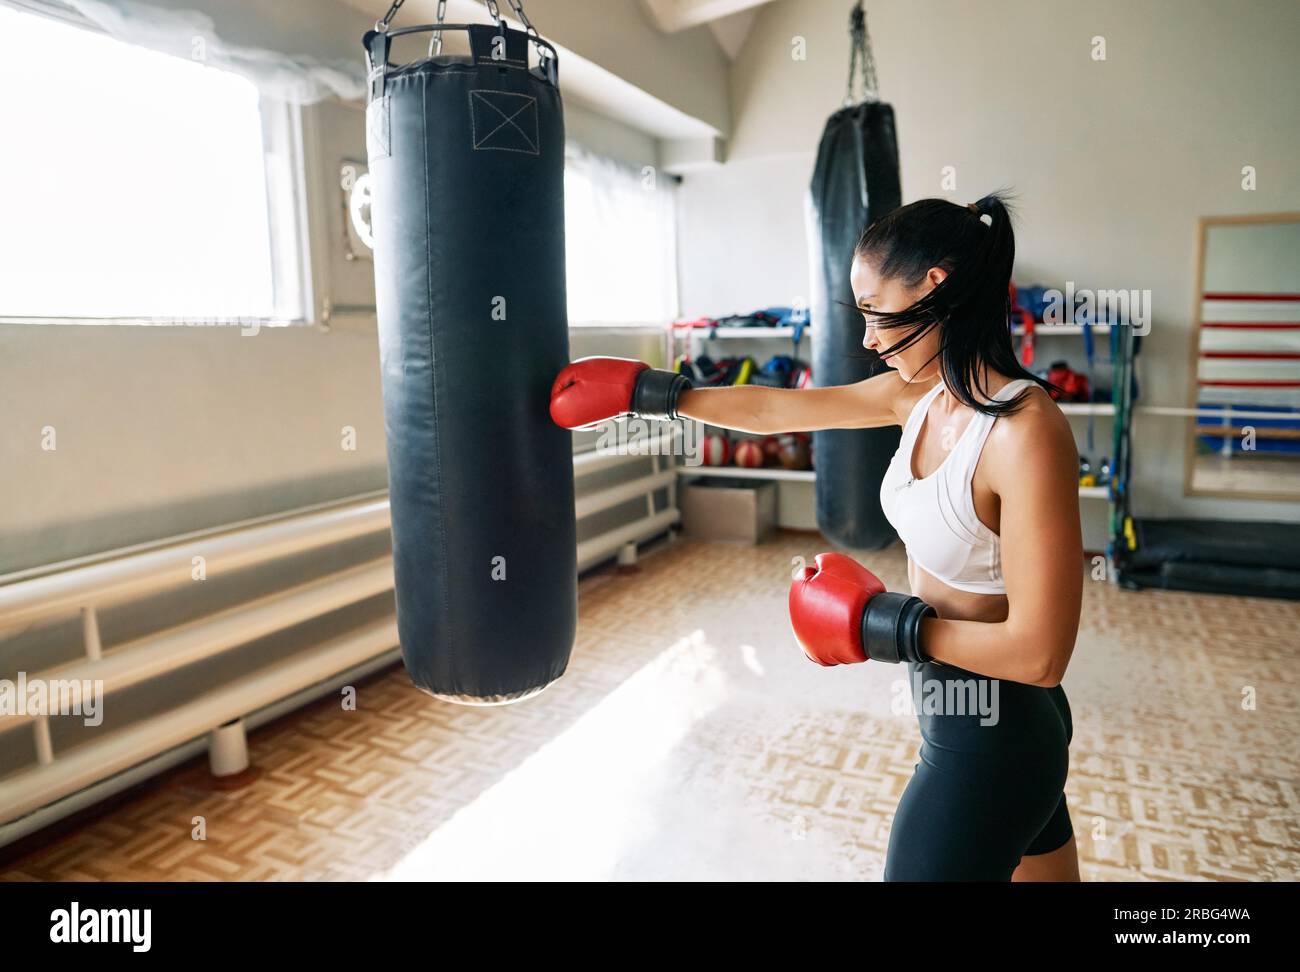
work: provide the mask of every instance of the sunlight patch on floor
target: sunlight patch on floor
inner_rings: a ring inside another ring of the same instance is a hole
[[[655,809],[671,798],[669,757],[697,722],[721,705],[727,694],[726,676],[715,663],[717,651],[698,630],[672,644],[566,729],[434,832],[381,878],[389,880],[597,880],[611,877],[620,860],[655,831]]]

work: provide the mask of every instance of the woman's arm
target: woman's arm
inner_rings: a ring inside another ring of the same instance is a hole
[[[928,617],[921,622],[921,648],[928,657],[983,675],[1046,687],[1058,685],[1072,654],[1080,616],[1083,580],[1081,567],[1082,543],[1078,509],[1077,450],[1066,418],[1053,404],[1039,401],[996,424],[985,447],[988,481],[1000,500],[1001,560],[1008,601],[1007,620],[994,623]]]
[[[683,390],[677,401],[676,414],[712,425],[739,431],[762,434],[844,428],[867,428],[900,424],[897,405],[908,386],[895,371],[849,385],[807,389],[785,389],[748,385]]]

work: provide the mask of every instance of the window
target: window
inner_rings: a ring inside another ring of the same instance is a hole
[[[675,234],[672,178],[661,173],[636,171],[570,146],[566,157],[565,185],[567,284],[569,323],[573,325],[644,325],[664,327],[677,313]]]
[[[235,74],[119,41],[94,30],[0,5],[0,125],[9,146],[0,161],[5,203],[0,229],[0,319],[210,323],[247,320],[291,320],[304,318],[306,262],[301,252],[294,127],[289,107],[260,99],[254,84]]]

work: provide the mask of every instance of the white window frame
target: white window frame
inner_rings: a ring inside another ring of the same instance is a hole
[[[312,209],[309,196],[307,139],[303,107],[263,97],[259,101],[262,117],[269,228],[271,244],[274,316],[263,323],[271,325],[316,323],[312,235]]]
[[[265,327],[318,324],[312,229],[312,209],[308,186],[308,161],[306,147],[310,138],[301,106],[262,95],[258,96],[263,136],[263,154],[272,265],[273,312],[270,316],[212,317],[19,315],[7,317],[0,312],[0,324],[57,325],[144,325],[173,326],[201,324],[255,329]],[[104,35],[104,31],[70,8],[34,0],[11,0],[10,5],[34,16],[42,16]]]

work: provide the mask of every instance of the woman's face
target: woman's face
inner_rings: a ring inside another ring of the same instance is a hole
[[[918,287],[908,288],[895,279],[880,277],[871,262],[860,257],[854,257],[850,278],[857,306],[863,313],[866,324],[863,347],[879,352],[902,340],[908,332],[903,328],[876,328],[872,311],[898,312],[906,309],[929,292],[947,276],[946,271],[933,267]],[[912,345],[893,355],[882,356],[882,360],[898,371],[905,381],[928,380],[938,376],[940,372],[938,359],[939,335],[937,328],[932,330]]]

